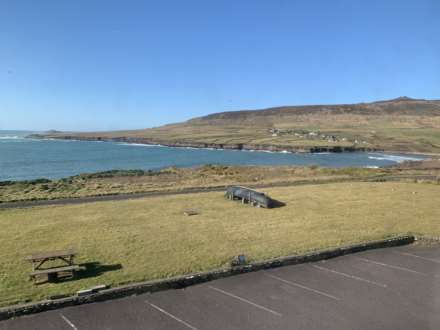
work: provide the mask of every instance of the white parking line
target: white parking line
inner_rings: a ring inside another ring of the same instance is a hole
[[[392,251],[393,253],[401,255],[414,257],[417,258],[424,260],[433,262],[438,263],[440,263],[440,260],[431,258],[429,258],[417,255],[410,253],[402,252]]]
[[[264,275],[266,276],[277,280],[287,284],[302,288],[302,289],[307,290],[326,297],[339,301],[341,299],[339,298],[334,296],[318,290],[302,285],[298,283],[293,282],[273,275],[265,274]]]
[[[312,266],[315,267],[315,268],[326,271],[346,277],[352,279],[360,281],[374,285],[384,288],[388,287],[387,286],[386,284],[379,283],[374,281],[363,278],[345,273],[341,272],[331,269],[328,268],[315,265]]]
[[[357,259],[367,262],[382,266],[391,268],[408,272],[424,276],[427,276],[427,274],[411,269],[388,264],[375,261],[365,258],[357,257]]]
[[[241,301],[249,304],[255,307],[266,311],[280,317],[282,316],[282,314],[278,312],[268,308],[260,305],[241,297],[235,295],[229,292],[227,292],[223,290],[212,286],[208,286],[209,288],[226,295],[232,297]]]
[[[168,316],[178,322],[193,330],[198,330],[198,329],[184,321],[177,317],[173,315],[161,308],[153,304],[148,301],[146,301],[150,306],[162,313]]]
[[[59,314],[61,317],[72,329],[77,330],[79,329],[66,317],[62,314],[61,313]]]

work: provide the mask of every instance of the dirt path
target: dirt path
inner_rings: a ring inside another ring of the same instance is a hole
[[[38,206],[59,205],[63,205],[87,203],[103,201],[116,201],[158,196],[177,195],[195,193],[200,193],[221,191],[225,191],[228,186],[217,186],[213,187],[204,187],[185,188],[181,190],[154,191],[138,193],[92,196],[73,198],[68,198],[48,200],[38,200],[28,201],[8,202],[0,203],[0,209],[23,208]],[[248,186],[255,189],[263,188],[293,186],[309,184],[320,184],[352,181],[356,181],[351,178],[349,179],[333,179],[314,181],[308,180],[304,180],[293,182],[284,182],[268,184],[252,185]]]
[[[93,196],[73,198],[68,198],[49,200],[44,200],[24,201],[0,203],[0,209],[26,208],[38,206],[65,205],[88,203],[104,201],[117,201],[133,199],[138,199],[148,197],[186,194],[195,193],[202,193],[209,192],[224,191],[227,186],[204,187],[185,188],[181,190],[165,191],[153,191],[140,193]],[[327,184],[329,183],[375,181],[392,181],[404,179],[436,180],[435,176],[422,175],[424,176],[389,176],[362,178],[333,179],[319,180],[303,180],[292,182],[282,182],[267,184],[248,185],[250,187],[256,189],[276,187],[283,187],[305,185]]]

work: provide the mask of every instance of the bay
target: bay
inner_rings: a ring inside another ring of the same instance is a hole
[[[375,167],[388,166],[406,160],[418,160],[426,158],[422,155],[416,155],[373,153],[319,153],[315,154],[285,153],[275,153],[259,151],[219,150],[182,148],[178,148],[120,143],[61,140],[47,140],[29,139],[25,136],[36,132],[22,131],[0,131],[0,181],[13,180],[29,180],[39,178],[57,179],[82,173],[89,173],[117,169],[150,169],[154,170],[172,166],[181,167],[192,167],[207,164],[242,165],[316,165],[330,167]]]

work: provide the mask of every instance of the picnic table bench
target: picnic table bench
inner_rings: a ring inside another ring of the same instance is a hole
[[[59,276],[63,275],[74,276],[74,272],[83,269],[83,267],[74,264],[74,258],[77,254],[74,249],[69,249],[65,250],[61,250],[48,252],[36,253],[26,257],[26,260],[32,263],[32,267],[33,271],[29,274],[31,279],[35,280],[39,277],[46,275],[48,280],[49,281],[56,280]],[[43,268],[44,264],[49,261],[58,261],[62,261],[63,265],[54,267],[47,268]]]

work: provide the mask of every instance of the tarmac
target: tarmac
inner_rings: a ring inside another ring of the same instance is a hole
[[[88,329],[280,329],[440,329],[440,245],[429,246],[414,244],[405,246],[365,251],[323,261],[283,267],[238,275],[177,290],[171,290],[64,308],[0,322],[0,330],[33,329],[81,330]]]

